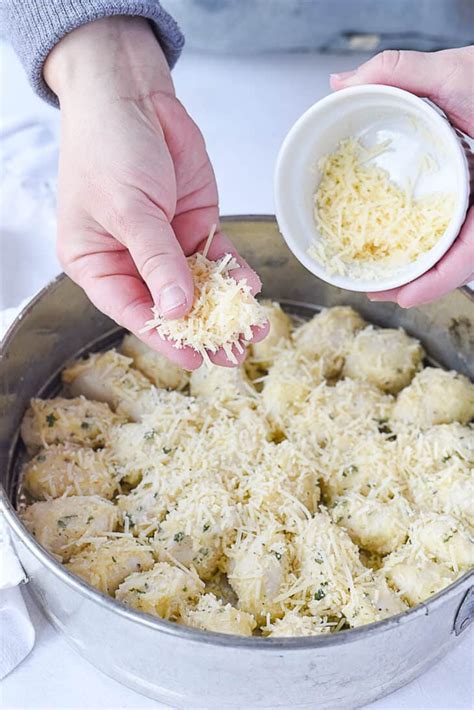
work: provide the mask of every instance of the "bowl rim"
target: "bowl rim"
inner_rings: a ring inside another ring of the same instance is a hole
[[[273,173],[273,193],[277,222],[281,233],[288,247],[303,266],[320,279],[336,287],[358,292],[378,292],[400,287],[415,280],[435,266],[453,244],[465,220],[469,204],[470,186],[470,175],[467,157],[456,131],[440,108],[432,102],[424,99],[404,89],[380,84],[363,84],[333,92],[312,104],[293,124],[286,135],[279,149]],[[464,174],[463,189],[456,196],[456,205],[448,227],[432,248],[404,267],[405,275],[390,275],[378,280],[373,280],[328,273],[326,267],[311,257],[294,236],[288,220],[283,187],[285,174],[295,152],[300,149],[297,145],[300,131],[317,120],[317,116],[329,106],[336,106],[350,97],[364,94],[394,96],[409,105],[425,113],[436,125],[440,135],[444,137],[456,164],[456,170]]]
[[[0,511],[14,534],[12,543],[15,548],[15,537],[54,575],[73,590],[114,614],[124,617],[137,624],[174,637],[198,644],[273,652],[284,650],[301,650],[311,648],[317,649],[329,646],[354,642],[361,638],[388,631],[421,616],[428,615],[432,608],[440,606],[457,595],[462,587],[466,586],[469,579],[474,579],[474,569],[470,570],[450,585],[420,604],[399,614],[377,622],[331,634],[307,637],[244,637],[235,635],[196,629],[162,619],[136,610],[100,592],[69,571],[39,544],[23,523],[3,485],[0,482]],[[2,349],[6,348],[15,336],[18,326],[31,311],[50,291],[69,278],[66,274],[61,273],[38,292],[22,309],[11,324],[1,342]],[[227,222],[275,222],[275,215],[267,214],[222,217],[223,226]],[[474,292],[465,286],[458,289],[468,298],[474,302]],[[12,453],[10,449],[9,461]]]

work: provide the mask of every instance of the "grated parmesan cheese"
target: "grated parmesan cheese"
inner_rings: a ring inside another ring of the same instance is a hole
[[[454,198],[453,194],[433,193],[414,199],[412,184],[400,187],[393,182],[386,171],[369,161],[388,148],[388,142],[367,149],[360,141],[350,138],[341,142],[335,152],[322,159],[319,165],[322,175],[314,197],[315,205],[314,216],[321,238],[314,241],[307,252],[317,261],[323,264],[332,273],[370,278],[395,271],[404,265],[415,261],[418,257],[432,248],[447,229],[454,210]]]
[[[22,424],[22,435],[32,457],[22,473],[25,489],[43,500],[25,508],[24,521],[41,544],[91,585],[142,611],[207,630],[248,635],[282,636],[330,633],[375,622],[405,610],[454,581],[473,564],[474,430],[467,422],[472,413],[472,384],[458,374],[427,367],[415,375],[422,352],[420,344],[400,331],[368,327],[356,312],[346,307],[327,309],[303,325],[290,323],[272,303],[266,312],[280,322],[282,337],[251,366],[259,369],[260,392],[244,366],[230,370],[214,367],[193,373],[181,392],[158,388],[138,370],[139,363],[113,351],[97,354],[68,367],[64,377],[76,392],[101,398],[126,415],[124,419],[114,414],[106,403],[77,399],[33,400]],[[151,380],[177,374],[137,346],[137,357],[144,353]]]
[[[224,604],[221,600],[216,598],[213,594],[206,594],[201,596],[197,604],[194,608],[186,609],[183,615],[183,621],[186,625],[204,630],[243,636],[251,636],[253,630],[257,625],[255,619],[252,615],[235,608],[230,604]]]
[[[215,353],[222,348],[230,362],[238,364],[232,348],[242,351],[241,341],[252,341],[252,326],[263,326],[266,322],[265,312],[253,296],[245,280],[236,281],[229,273],[240,266],[231,254],[227,254],[217,261],[211,261],[200,252],[188,257],[188,264],[194,281],[195,293],[194,303],[189,313],[183,318],[171,320],[164,319],[153,306],[154,318],[147,322],[142,332],[155,329],[161,337],[171,340],[176,348],[190,347],[201,354],[205,363],[210,364],[208,352]]]

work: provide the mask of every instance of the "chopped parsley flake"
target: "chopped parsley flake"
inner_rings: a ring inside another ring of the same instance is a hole
[[[58,519],[57,524],[58,527],[62,529],[66,528],[70,521],[73,519],[79,517],[75,514],[64,516],[63,517],[63,518]]]
[[[52,413],[51,413],[46,416],[46,421],[49,428],[52,428],[57,420],[57,417]]]

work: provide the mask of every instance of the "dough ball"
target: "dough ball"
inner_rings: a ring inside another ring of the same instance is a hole
[[[164,562],[159,562],[149,571],[131,574],[118,588],[115,595],[116,599],[140,611],[175,621],[181,620],[183,612],[197,601],[203,590],[204,585],[195,574],[183,570],[171,564]]]
[[[474,418],[474,386],[465,376],[453,371],[447,371],[437,368],[427,367],[415,376],[410,385],[400,392],[394,407],[392,415],[393,419],[423,427],[427,427],[438,424],[447,424],[457,421],[464,425]]]
[[[35,503],[26,509],[22,517],[26,526],[42,546],[55,555],[61,557],[63,561],[68,561],[71,556],[77,553],[89,543],[91,538],[97,537],[116,530],[118,523],[118,510],[112,503],[97,496],[76,496]]]
[[[337,377],[341,372],[346,354],[349,350],[356,332],[364,327],[366,323],[356,311],[347,306],[339,306],[325,309],[294,331],[293,338],[296,349],[308,358],[324,359],[324,373],[326,377]]]
[[[121,353],[127,357],[133,359],[133,366],[140,371],[158,388],[167,388],[175,390],[181,390],[185,388],[188,383],[189,377],[188,373],[176,364],[169,360],[163,355],[148,346],[134,335],[129,333],[124,338],[120,347]]]
[[[105,594],[113,595],[121,583],[131,574],[148,570],[154,566],[155,562],[152,551],[149,545],[130,538],[122,537],[89,545],[75,556],[70,559],[66,566],[70,571],[79,576],[85,581]]]
[[[282,346],[290,340],[291,334],[291,318],[284,312],[279,304],[268,300],[265,300],[261,302],[270,325],[269,333],[263,341],[251,345],[251,361],[263,369],[268,369],[272,362],[275,354]]]
[[[379,329],[369,326],[358,333],[353,340],[347,353],[343,370],[343,375],[352,379],[370,382],[386,392],[395,394],[408,385],[419,368],[424,355],[423,349],[418,341],[410,337],[401,329]]]
[[[252,615],[237,609],[230,604],[224,604],[221,600],[216,598],[213,594],[205,594],[200,598],[196,608],[184,610],[183,618],[183,623],[189,626],[203,630],[245,636],[251,636],[253,630],[256,626],[256,621]]]
[[[118,490],[120,477],[119,472],[115,467],[109,451],[105,449],[98,450],[83,448],[70,443],[53,445],[40,450],[38,454],[26,464],[23,470],[23,482],[29,493],[36,499],[42,499],[59,498],[63,496],[97,495],[110,500]]]

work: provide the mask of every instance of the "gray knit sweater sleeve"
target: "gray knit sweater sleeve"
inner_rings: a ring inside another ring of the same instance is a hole
[[[68,33],[74,29],[89,22],[108,16],[117,15],[141,16],[150,20],[156,36],[171,67],[176,63],[184,43],[184,38],[178,26],[171,16],[165,11],[158,0],[0,0],[0,23],[2,34],[12,45],[19,57],[27,73],[30,82],[36,93],[49,102],[57,105],[57,98],[45,83],[43,77],[43,65],[51,49]]]

